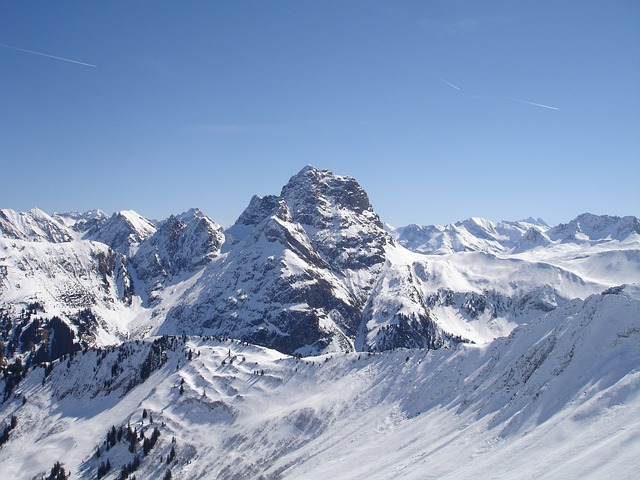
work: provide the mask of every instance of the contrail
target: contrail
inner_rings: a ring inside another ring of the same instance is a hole
[[[446,84],[455,89],[459,91],[462,89],[444,79],[443,78],[438,76],[437,78]]]
[[[554,110],[560,110],[560,109],[556,107],[538,103],[513,98],[503,97],[504,99],[521,103],[530,105],[544,108]]]
[[[70,59],[39,52],[21,48],[9,45],[4,44],[0,44],[0,46],[9,49],[15,50],[45,57],[55,59],[72,63],[86,66],[96,68],[96,65],[91,64]]]

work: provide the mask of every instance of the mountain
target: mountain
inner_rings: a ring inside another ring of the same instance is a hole
[[[402,349],[375,354],[347,353],[301,359],[238,341],[206,337],[162,337],[69,355],[48,367],[29,370],[11,397],[0,405],[0,416],[7,428],[7,438],[0,449],[0,464],[7,478],[42,478],[57,462],[75,478],[117,478],[124,471],[141,479],[163,478],[169,470],[173,478],[276,478],[280,479],[351,478],[586,478],[633,478],[639,466],[640,424],[640,340],[638,291],[620,290],[574,301],[514,330],[510,335],[485,345],[460,344],[449,350]]]
[[[153,296],[154,292],[163,289],[174,279],[178,276],[191,274],[205,266],[219,254],[224,238],[223,229],[197,209],[192,209],[179,215],[170,217],[158,225],[156,231],[139,243],[138,248],[131,258],[137,277],[142,280],[147,287],[147,294]]]
[[[475,217],[470,219],[445,226],[434,225],[422,226],[414,224],[392,230],[399,244],[413,251],[426,254],[441,254],[470,251],[481,251],[494,254],[506,252],[515,247],[523,236],[528,232],[544,232],[548,227],[543,221],[534,219],[515,222],[494,222]]]
[[[371,206],[365,192],[353,178],[340,176],[308,166],[290,179],[279,196],[254,197],[245,211],[228,231],[231,245],[223,248],[227,252],[208,266],[199,281],[186,292],[184,300],[170,310],[159,333],[195,332],[231,336],[291,353],[309,354],[325,351],[351,351],[359,325],[361,310],[371,288],[371,283],[384,262],[384,245],[391,240]]]
[[[109,219],[109,215],[100,210],[89,210],[91,211],[84,212],[54,213],[52,216],[55,220],[71,229],[78,234],[83,234],[92,229],[97,229]]]
[[[306,166],[284,186],[279,196],[254,197],[245,211],[227,232],[228,242],[222,248],[222,254],[208,265],[202,274],[168,310],[164,323],[155,332],[159,334],[196,334],[227,336],[270,347],[289,354],[308,355],[334,351],[378,351],[396,348],[438,348],[464,341],[483,342],[507,333],[519,323],[532,316],[549,310],[578,294],[584,296],[607,288],[551,266],[538,267],[490,256],[475,258],[474,263],[500,272],[514,271],[513,277],[524,277],[517,292],[508,284],[490,289],[481,272],[471,279],[466,264],[414,254],[397,245],[374,211],[363,189],[354,179]],[[528,267],[526,276],[519,274]]]
[[[140,243],[156,232],[157,227],[151,222],[135,212],[130,210],[124,210],[115,213],[107,220],[96,224],[85,233],[83,238],[106,244],[115,251],[129,256],[135,253]]]
[[[432,225],[423,226],[414,224],[397,228],[389,227],[398,243],[415,252],[427,254],[441,254],[470,251],[481,251],[498,255],[521,252],[562,242],[571,243],[594,244],[613,241],[624,241],[632,237],[636,242],[640,233],[640,221],[633,216],[620,217],[585,213],[568,223],[551,227],[542,220],[533,218],[514,222],[494,222],[479,218],[472,218],[446,226]]]
[[[381,351],[397,348],[442,348],[462,342],[485,343],[509,334],[515,327],[572,301],[624,283],[638,283],[640,257],[635,217],[600,217],[584,215],[564,226],[552,227],[533,217],[522,222],[495,222],[474,218],[445,227],[406,227],[389,231],[376,214],[364,190],[355,179],[308,166],[291,178],[278,195],[254,196],[234,225],[225,231],[196,208],[154,223],[131,211],[116,212],[110,217],[98,210],[80,214],[12,213],[2,229],[6,238],[22,237],[26,247],[5,246],[11,253],[2,266],[6,280],[0,285],[6,320],[4,330],[7,338],[18,335],[16,327],[26,328],[30,321],[20,317],[34,303],[42,305],[45,324],[54,314],[74,332],[75,341],[80,342],[81,313],[99,326],[92,338],[96,345],[106,345],[127,337],[141,338],[150,334],[196,334],[232,337],[300,356],[330,352]],[[26,264],[33,279],[28,290],[18,288]],[[30,268],[42,256],[51,258],[52,266]],[[591,240],[585,242],[575,231],[588,230]],[[49,253],[53,241],[63,242],[55,254]],[[86,273],[79,277],[74,262],[81,262]],[[580,242],[579,255],[570,239]],[[93,340],[85,335],[82,346]]]
[[[55,219],[37,211],[4,216],[12,220],[3,230],[5,238],[0,237],[0,251],[5,253],[0,259],[0,337],[8,356],[16,356],[28,365],[45,360],[50,360],[80,348],[118,343],[131,335],[142,336],[150,329],[149,324],[154,317],[155,294],[181,275],[189,275],[200,269],[215,256],[223,240],[222,229],[198,210],[194,209],[180,215],[171,217],[156,227],[133,211],[118,212],[109,217],[98,210],[81,214],[57,214]],[[59,341],[65,337],[64,347]]]
[[[51,360],[71,351],[89,346],[114,343],[123,340],[127,334],[123,324],[137,304],[133,294],[132,280],[125,257],[101,243],[76,241],[60,243],[32,242],[0,238],[0,344],[9,358],[15,355],[28,364]],[[60,343],[65,338],[64,345]]]
[[[510,258],[506,247],[523,249],[526,242],[544,247],[556,244],[550,240],[543,242],[548,226],[540,220],[495,223],[476,218],[453,226],[465,251],[456,256],[427,256],[406,250],[401,244],[408,238],[406,229],[395,235],[385,229],[360,185],[352,178],[307,166],[284,186],[279,196],[253,197],[236,223],[225,232],[226,240],[220,254],[186,290],[182,298],[173,303],[156,334],[200,334],[226,336],[274,348],[285,353],[307,355],[336,351],[379,351],[397,348],[439,348],[465,341],[483,343],[507,334],[516,326],[560,306],[574,298],[584,298],[614,285],[616,273],[603,281],[598,277],[585,278],[571,269],[576,265],[568,260],[549,263],[542,259],[531,262],[524,256]],[[625,276],[636,283],[638,274]]]
[[[628,216],[622,217],[603,215],[595,215],[586,213],[579,216],[567,224],[561,224],[548,230],[547,234],[549,238],[556,241],[573,242],[597,242],[613,240],[623,241],[631,236],[640,236],[640,222],[636,217]]]
[[[0,469],[7,478],[41,478],[64,468],[76,478],[164,478],[170,470],[174,478],[391,478],[464,478],[472,476],[504,478],[629,478],[640,468],[638,461],[640,293],[640,236],[637,218],[584,214],[565,224],[550,226],[537,218],[505,223],[473,218],[447,226],[385,227],[357,180],[307,165],[290,179],[278,195],[254,196],[233,226],[225,230],[197,208],[153,222],[132,211],[47,214],[37,209],[28,212],[0,211]]]
[[[8,209],[0,209],[0,236],[4,238],[28,241],[58,243],[71,241],[75,236],[73,231],[44,212],[36,208],[26,212],[18,212]]]

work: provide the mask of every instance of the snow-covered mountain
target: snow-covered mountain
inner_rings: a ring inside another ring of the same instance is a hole
[[[139,303],[133,293],[133,284],[126,257],[101,243],[84,241],[72,241],[60,243],[30,242],[0,238],[0,342],[5,342],[7,356],[21,355],[50,359],[54,352],[53,343],[63,335],[71,336],[73,340],[64,350],[57,350],[58,354],[67,353],[75,348],[119,342],[127,336],[126,320]]]
[[[429,254],[444,254],[457,252],[480,251],[499,255],[523,252],[539,247],[544,247],[563,242],[583,244],[594,244],[615,241],[624,241],[630,238],[637,242],[640,232],[640,221],[634,216],[620,217],[585,213],[568,223],[550,227],[542,219],[529,218],[525,220],[513,222],[504,221],[498,222],[489,221],[481,218],[472,218],[445,226],[435,225],[420,226],[414,224],[398,228],[388,227],[400,244],[415,252]]]
[[[623,241],[632,236],[636,236],[640,235],[640,222],[636,217],[630,216],[621,217],[604,215],[595,215],[586,213],[579,216],[567,224],[561,224],[548,230],[546,233],[549,238],[556,241],[591,242],[599,242],[615,240]]]
[[[169,468],[179,478],[316,478],[348,472],[348,477],[458,478],[472,475],[529,478],[564,476],[573,468],[583,476],[613,473],[623,477],[638,456],[640,437],[622,426],[637,424],[640,317],[640,228],[637,218],[585,214],[554,228],[537,219],[501,223],[475,218],[447,226],[385,227],[356,179],[307,166],[289,180],[278,195],[254,196],[235,224],[226,231],[196,208],[157,222],[130,211],[47,214],[37,209],[28,212],[0,211],[0,465],[13,478],[34,478],[59,460],[79,478],[110,477],[135,470],[137,478],[161,478]],[[582,464],[570,458],[582,448],[594,456]],[[528,450],[545,456],[545,463],[529,462]],[[588,432],[584,440],[561,441],[577,431]]]
[[[515,327],[569,302],[623,283],[638,283],[640,267],[638,219],[582,215],[568,224],[551,228],[538,218],[517,222],[493,222],[476,218],[445,227],[406,227],[394,230],[385,229],[362,187],[352,178],[307,166],[291,178],[278,196],[254,197],[234,225],[226,231],[197,209],[154,223],[131,211],[117,212],[110,217],[98,210],[80,214],[55,214],[53,218],[38,210],[25,213],[3,211],[4,257],[0,282],[7,340],[32,319],[20,318],[30,305],[39,304],[45,321],[55,314],[68,325],[80,342],[80,314],[94,319],[94,341],[101,345],[150,334],[201,334],[233,337],[289,353],[305,355],[342,351],[379,351],[396,348],[439,348],[462,342],[484,343],[508,334]]]
[[[526,220],[514,222],[495,222],[476,217],[445,226],[435,225],[422,226],[414,224],[391,230],[399,243],[412,251],[428,254],[441,254],[470,251],[479,251],[496,254],[506,252],[517,246],[522,238],[530,232],[538,232],[543,234],[549,227],[543,220],[530,218]]]
[[[106,244],[114,250],[123,254],[128,255],[134,254],[141,242],[148,238],[156,232],[157,227],[151,222],[135,212],[130,210],[115,212],[108,220],[99,222],[87,231],[83,236],[84,239],[92,240]]]
[[[159,333],[200,333],[231,336],[291,353],[310,354],[325,351],[351,351],[359,327],[362,307],[384,262],[384,247],[391,240],[371,206],[365,192],[354,179],[335,175],[326,171],[307,166],[284,186],[280,196],[254,197],[235,225],[229,229],[232,244],[221,258],[207,267],[202,276],[186,293],[184,299],[170,310]]]
[[[90,211],[79,213],[80,212],[55,213],[51,216],[56,220],[81,235],[90,230],[99,228],[102,225],[109,219],[109,215],[101,210],[90,210]]]
[[[68,355],[47,367],[30,370],[0,409],[8,436],[0,450],[0,465],[7,478],[42,478],[58,463],[74,478],[118,478],[129,473],[139,479],[176,478],[258,479],[387,478],[423,479],[428,478],[633,478],[640,466],[640,336],[638,291],[618,290],[574,301],[514,330],[509,336],[484,345],[459,344],[455,349],[402,349],[375,354],[347,353],[300,359],[242,342],[204,337],[165,337]]]
[[[14,239],[28,241],[57,243],[70,241],[75,237],[74,233],[65,225],[39,209],[35,208],[27,212],[18,212],[8,209],[0,209],[0,237],[8,239]]]
[[[140,243],[137,250],[131,259],[138,277],[147,287],[147,294],[153,296],[163,289],[173,280],[180,276],[188,276],[205,266],[219,254],[224,238],[223,229],[197,209],[192,209],[179,215],[170,217],[159,224],[156,231]]]
[[[540,220],[495,223],[475,218],[454,227],[465,232],[465,251],[455,255],[423,255],[403,248],[401,235],[396,238],[385,230],[364,192],[354,179],[307,166],[284,186],[279,196],[254,197],[236,223],[228,231],[222,253],[185,292],[185,296],[170,309],[158,333],[225,335],[274,348],[287,353],[304,355],[334,351],[377,351],[401,347],[437,348],[463,341],[482,343],[509,333],[517,324],[524,323],[575,298],[584,298],[614,285],[618,279],[637,283],[639,270],[622,266],[612,275],[582,277],[583,267],[574,272],[576,263],[557,254],[566,242],[545,237],[548,226]],[[638,237],[631,231],[624,246],[599,243],[588,248],[599,248],[598,253],[623,250],[637,260]],[[524,253],[517,255],[527,240],[536,248],[547,244],[555,262],[547,262],[543,257],[531,262]],[[547,242],[535,242],[535,233],[547,238]],[[598,270],[597,262],[584,262]]]

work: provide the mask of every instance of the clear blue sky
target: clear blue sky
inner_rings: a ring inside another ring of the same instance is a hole
[[[38,207],[48,212],[133,209],[150,218],[160,219],[196,206],[225,227],[233,223],[254,195],[279,194],[281,186],[307,163],[355,178],[363,185],[382,220],[394,225],[448,223],[474,216],[503,221],[538,215],[553,224],[567,221],[584,212],[618,215],[640,215],[640,3],[636,0],[515,1],[134,1],[22,1],[0,2],[0,207],[21,210]]]

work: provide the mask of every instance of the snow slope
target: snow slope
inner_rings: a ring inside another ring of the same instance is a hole
[[[12,478],[34,478],[59,461],[77,478],[91,478],[108,457],[113,468],[106,478],[115,478],[134,455],[120,441],[107,451],[105,441],[110,428],[130,425],[148,438],[154,427],[161,433],[157,444],[146,457],[137,443],[136,454],[141,460],[135,478],[159,478],[170,468],[175,479],[208,478],[375,478],[632,478],[640,465],[640,301],[623,291],[619,293],[589,296],[585,301],[573,301],[487,345],[465,345],[437,350],[403,349],[378,354],[348,353],[298,359],[236,341],[193,337],[129,343],[104,351],[91,351],[58,361],[43,382],[44,368],[30,371],[11,399],[0,407],[1,420],[16,415],[17,425],[0,451],[1,470]],[[147,364],[149,376],[142,381],[135,365]],[[177,454],[170,464],[165,463],[172,446]]]
[[[65,225],[39,209],[35,208],[27,212],[18,212],[8,209],[0,209],[0,236],[5,238],[31,241],[56,243],[69,241],[76,237],[74,232]]]
[[[363,315],[367,323],[363,326],[360,350],[365,349],[363,345],[378,346],[377,350],[386,350],[398,344],[434,348],[447,344],[447,336],[477,343],[484,343],[508,334],[516,325],[525,323],[575,298],[584,298],[607,288],[608,283],[588,282],[566,270],[546,263],[526,261],[514,258],[500,258],[490,254],[475,252],[427,256],[407,251],[401,247],[389,246],[387,250],[387,262],[376,283]],[[406,322],[416,324],[417,318],[429,319],[425,325],[434,331],[424,337],[436,339],[434,344],[399,342],[394,337],[410,335]]]
[[[40,306],[40,317],[59,316],[72,325],[80,340],[78,328],[71,319],[81,312],[89,310],[97,317],[98,322],[87,326],[91,332],[83,340],[93,344],[113,343],[127,334],[127,320],[138,303],[132,296],[132,286],[125,258],[102,243],[83,241],[71,241],[62,243],[32,242],[0,238],[0,295],[2,299],[3,313],[9,317],[16,318],[29,304],[36,303]]]

